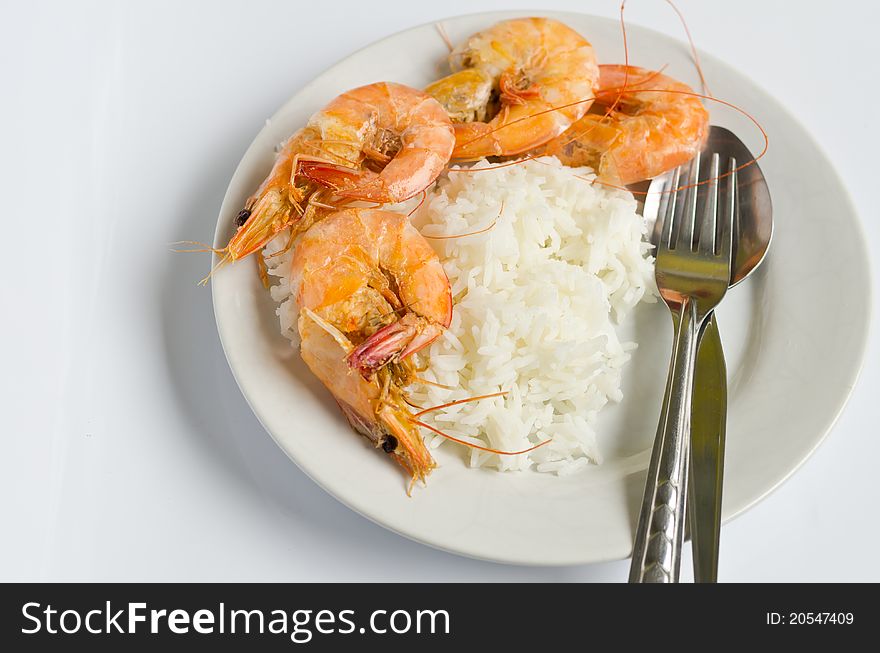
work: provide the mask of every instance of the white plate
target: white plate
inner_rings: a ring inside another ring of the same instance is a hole
[[[671,325],[664,306],[646,305],[635,311],[623,334],[641,344],[624,374],[624,402],[606,409],[599,423],[606,462],[565,479],[531,472],[502,474],[468,468],[453,446],[437,450],[438,469],[430,476],[428,487],[405,496],[405,480],[396,466],[351,431],[329,395],[279,333],[273,304],[259,282],[253,257],[221,271],[213,279],[214,308],[222,343],[236,380],[254,412],[281,448],[315,481],[348,506],[380,524],[412,539],[459,554],[511,563],[557,565],[619,559],[628,556],[661,399],[671,341]],[[761,163],[773,194],[776,228],[770,257],[751,280],[730,292],[718,312],[730,376],[728,440],[723,518],[731,519],[768,494],[807,458],[830,429],[853,388],[865,350],[871,305],[866,247],[855,212],[837,174],[806,131],[773,98],[724,63],[703,54],[704,71],[715,95],[754,112],[771,137],[771,151]],[[214,243],[221,248],[233,232],[233,219],[272,164],[275,147],[337,93],[373,81],[392,80],[421,87],[442,74],[447,50],[433,25],[423,25],[386,38],[338,63],[294,95],[261,130],[240,163],[225,194]],[[629,29],[631,63],[651,68],[667,65],[668,74],[699,87],[685,44],[633,25]],[[572,13],[551,13],[591,39],[601,63],[622,61],[621,36],[616,21]],[[506,11],[447,19],[443,24],[454,42],[501,19],[526,14]],[[732,128],[756,152],[762,143],[754,127],[741,116],[719,105],[711,105],[712,122]]]

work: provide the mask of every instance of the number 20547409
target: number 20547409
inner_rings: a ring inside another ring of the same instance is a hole
[[[850,612],[789,612],[785,613],[773,612],[768,612],[766,615],[766,623],[769,625],[809,625],[818,624],[851,625],[854,621],[854,615]]]

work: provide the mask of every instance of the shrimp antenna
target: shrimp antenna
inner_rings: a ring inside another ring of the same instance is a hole
[[[303,307],[300,311],[332,337],[346,353],[351,352],[355,347],[342,332],[326,320],[307,307]]]
[[[457,388],[454,386],[446,385],[418,377],[413,377],[414,382],[430,386],[448,390],[454,390]]]
[[[686,20],[683,14],[672,0],[665,0],[676,14],[685,32],[689,45],[692,58],[700,79],[701,89],[704,95],[713,96],[704,75],[698,51]],[[624,17],[624,11],[628,0],[622,0],[620,7],[620,18],[621,30],[623,41],[625,60],[626,64],[629,65],[629,54],[627,45],[627,35]]]
[[[413,415],[413,417],[419,417],[422,415],[449,407],[490,398],[505,396],[509,393],[506,391],[478,396],[470,397],[423,409]]]
[[[701,90],[705,95],[712,96],[710,89],[704,75],[699,55],[695,43],[683,14],[675,4],[670,0],[665,0],[677,15],[687,36],[695,66],[701,81]]]
[[[447,439],[466,446],[483,451],[500,455],[518,455],[527,453],[549,444],[552,440],[552,438],[544,441],[526,449],[519,451],[504,451],[478,445],[455,437],[445,433],[434,427],[416,419],[410,419],[411,422],[419,426],[427,429]]]
[[[421,192],[421,198],[417,205],[407,214],[407,217],[410,217],[421,208],[425,201],[427,196],[427,189],[423,189]]]
[[[216,272],[230,261],[232,260],[230,253],[225,253],[223,257],[213,266],[207,276],[202,279],[198,282],[198,285],[205,286]],[[218,254],[223,252],[223,250],[213,250]]]
[[[401,397],[405,403],[409,405],[409,406],[418,410],[422,410],[422,407],[409,400],[405,395],[402,395]],[[420,414],[422,413],[418,413],[416,414]]]
[[[288,239],[284,247],[276,252],[266,255],[264,259],[269,259],[284,255],[291,250],[298,234],[297,230],[290,228],[290,231]]]
[[[449,173],[456,173],[460,172],[465,173],[474,173],[493,170],[520,164],[527,161],[539,161],[539,158],[544,155],[528,154],[519,159],[507,161],[497,164],[493,164],[478,168],[472,167],[458,167],[450,168],[446,171]]]
[[[422,234],[424,238],[437,240],[454,239],[476,235],[490,231],[496,224],[498,219],[496,216],[489,225],[481,229],[467,233],[451,235],[432,235]]]
[[[169,244],[174,245],[184,244],[197,245],[198,247],[194,248],[180,249],[174,248],[170,251],[177,253],[189,253],[210,252],[221,257],[217,263],[213,266],[207,276],[202,279],[198,282],[198,286],[205,286],[216,272],[231,260],[233,260],[227,249],[218,249],[198,241],[177,241]]]
[[[548,108],[529,115],[517,118],[508,122],[504,122],[496,127],[469,140],[461,144],[456,143],[456,147],[463,147],[482,139],[489,135],[527,120],[546,114],[551,113],[596,100],[595,95],[582,99]]]
[[[168,244],[172,246],[177,245],[194,245],[198,246],[197,248],[181,249],[172,248],[171,251],[177,253],[187,253],[210,252],[220,255],[225,253],[225,250],[215,248],[205,243],[198,241],[175,241]]]
[[[456,239],[484,233],[491,230],[496,225],[504,210],[504,202],[501,200],[499,212],[489,225],[481,229],[463,234],[451,235],[432,235],[422,234],[425,238],[438,240],[449,239]]]
[[[407,311],[413,306],[419,303],[424,300],[417,299],[407,304],[404,304],[385,313],[378,315],[376,319],[383,319],[386,317]]]
[[[454,46],[449,37],[442,22],[437,22],[439,23],[435,23],[435,27],[441,38],[444,42],[448,48],[450,52],[454,51]]]

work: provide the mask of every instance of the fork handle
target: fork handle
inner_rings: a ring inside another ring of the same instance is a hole
[[[690,440],[690,421],[694,366],[699,325],[696,314],[696,303],[685,298],[678,314],[673,313],[675,337],[666,390],[666,397],[658,426],[635,540],[629,582],[634,583],[678,583],[685,522]]]

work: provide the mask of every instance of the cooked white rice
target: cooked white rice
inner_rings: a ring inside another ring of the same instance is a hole
[[[566,475],[602,458],[596,444],[595,428],[598,412],[609,402],[621,401],[621,372],[636,344],[619,340],[615,328],[638,302],[654,297],[652,259],[643,237],[647,229],[631,194],[590,183],[592,171],[562,167],[554,157],[476,172],[450,172],[431,190],[412,220],[426,236],[469,236],[431,239],[453,286],[454,308],[451,327],[430,348],[430,368],[421,376],[451,389],[424,385],[412,386],[412,401],[428,407],[505,390],[506,396],[457,405],[422,416],[423,420],[446,433],[478,445],[502,451],[521,451],[549,439],[550,443],[523,455],[500,455],[458,445],[438,435],[426,434],[429,447],[455,447],[472,466],[508,470],[528,469]],[[281,279],[271,290],[278,306],[282,332],[295,340],[296,309],[286,284],[290,256],[269,258],[270,273]],[[283,235],[266,248],[271,254],[287,241]],[[472,169],[492,167],[479,161]]]

